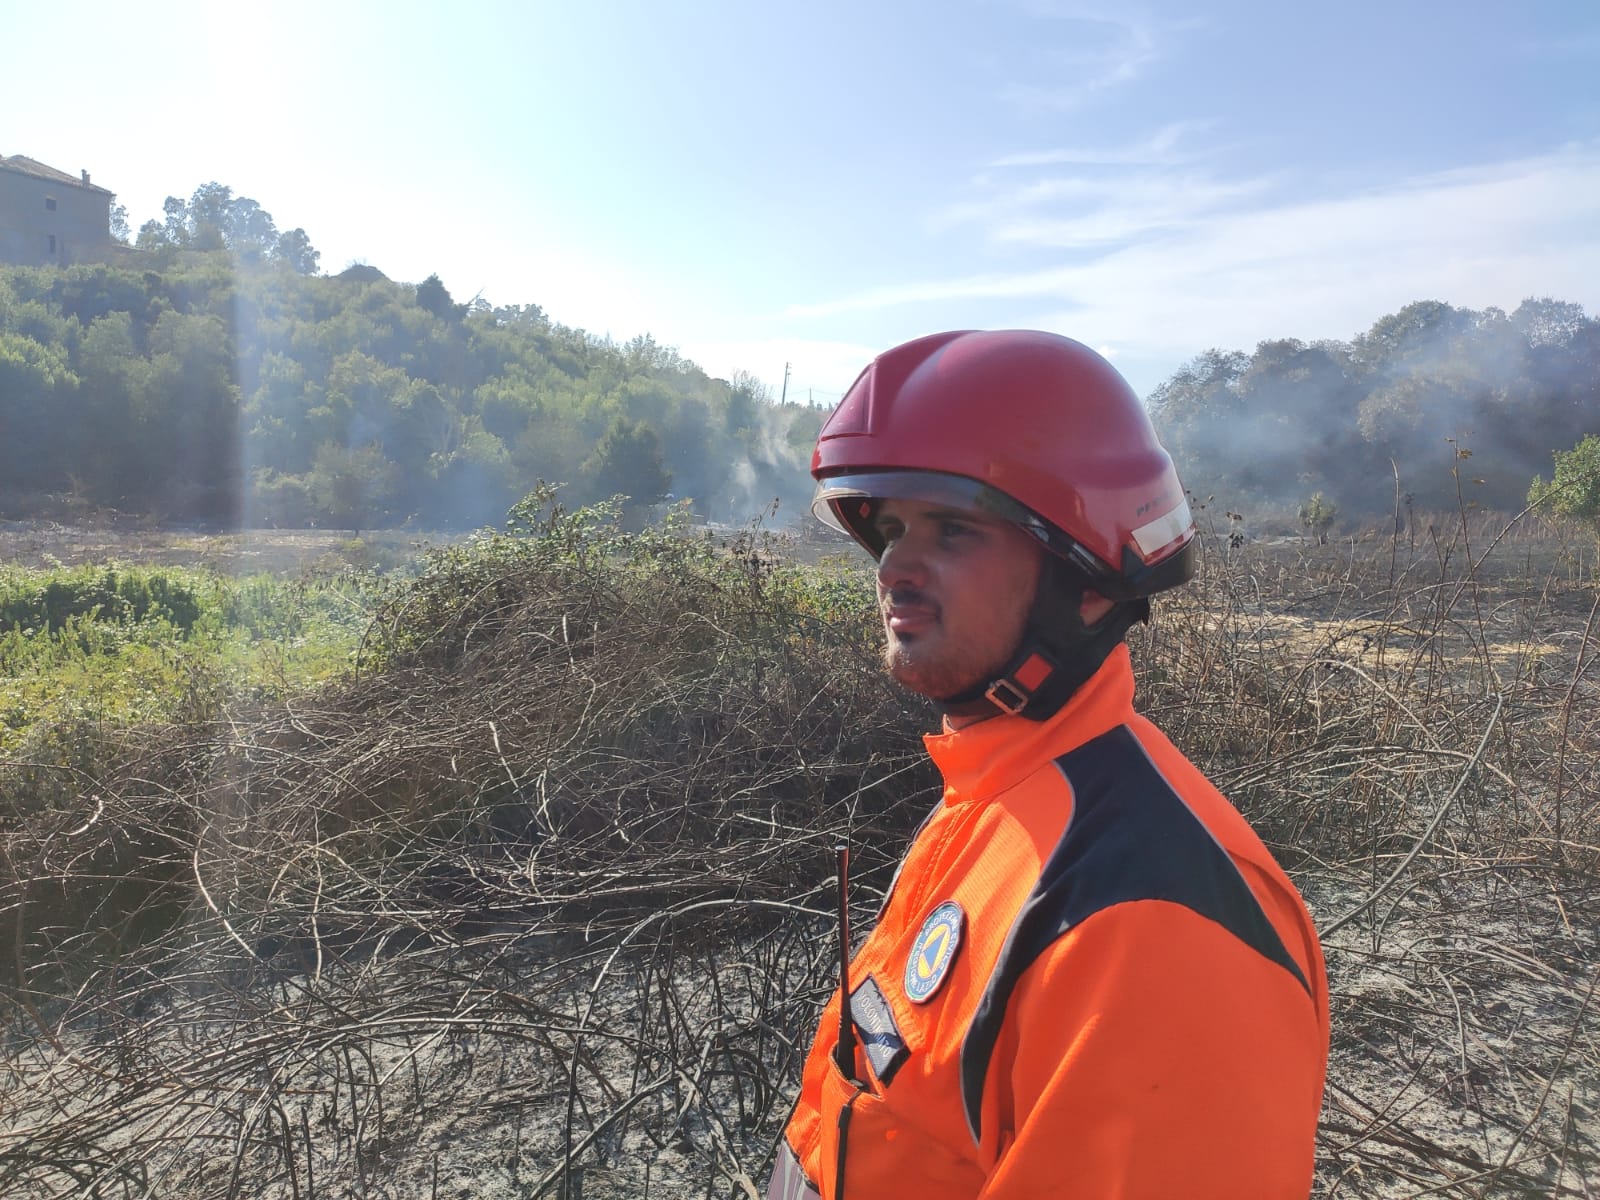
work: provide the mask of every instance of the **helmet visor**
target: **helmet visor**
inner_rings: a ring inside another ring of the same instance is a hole
[[[812,512],[826,524],[851,536],[876,557],[883,551],[883,540],[873,524],[879,501],[886,499],[910,499],[984,513],[1013,523],[1050,548],[1055,540],[1050,526],[1030,510],[994,487],[969,478],[945,473],[909,470],[889,470],[838,475],[820,480],[812,502]]]

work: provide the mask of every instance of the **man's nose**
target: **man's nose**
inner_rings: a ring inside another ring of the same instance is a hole
[[[880,587],[888,591],[899,586],[920,587],[925,580],[925,558],[916,540],[911,537],[901,537],[887,545],[877,564],[877,579]]]

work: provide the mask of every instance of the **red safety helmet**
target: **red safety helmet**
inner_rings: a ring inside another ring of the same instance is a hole
[[[1113,600],[1133,600],[1182,583],[1193,574],[1194,526],[1183,488],[1141,402],[1118,372],[1100,355],[1072,339],[1039,331],[957,331],[926,336],[885,352],[865,369],[823,426],[811,461],[818,485],[812,508],[824,521],[850,534],[876,557],[883,547],[871,524],[874,501],[893,496],[948,500],[1006,516],[1084,573],[1093,589]]]

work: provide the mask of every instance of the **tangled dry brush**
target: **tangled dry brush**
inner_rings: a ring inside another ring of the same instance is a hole
[[[907,834],[938,793],[917,738],[929,715],[881,679],[863,575],[836,563],[797,567],[770,541],[619,533],[606,513],[524,509],[520,529],[440,553],[374,622],[356,676],[337,690],[198,726],[102,735],[79,755],[3,762],[3,957],[10,960],[0,1072],[0,1195],[24,1197],[758,1197],[830,971],[834,843],[855,847],[854,924],[864,929]],[[1202,579],[1136,638],[1143,704],[1247,811],[1300,881],[1328,937],[1336,1038],[1318,1159],[1322,1195],[1587,1196],[1600,1189],[1600,1000],[1596,1000],[1600,754],[1593,661],[1600,646],[1592,555],[1522,532],[1496,546],[1464,522],[1452,536],[1319,547],[1208,544]]]

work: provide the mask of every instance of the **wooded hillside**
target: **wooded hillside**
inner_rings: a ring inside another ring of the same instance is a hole
[[[313,275],[318,257],[302,230],[279,235],[260,206],[213,183],[187,201],[169,200],[166,224],[149,223],[113,264],[0,271],[0,514],[16,518],[44,510],[53,496],[175,519],[361,528],[413,520],[431,527],[493,523],[540,479],[565,482],[573,503],[625,492],[642,508],[673,497],[688,498],[703,519],[740,521],[780,498],[798,503],[810,490],[803,466],[823,414],[800,406],[777,407],[753,375],[718,380],[646,335],[623,344],[554,322],[535,304],[505,307],[456,302],[436,276],[416,285],[392,282],[373,267],[357,266],[331,277]]]
[[[1450,508],[1464,504],[1515,511],[1523,506],[1533,476],[1551,476],[1553,452],[1566,451],[1600,428],[1600,324],[1577,305],[1546,298],[1525,300],[1509,315],[1499,309],[1469,310],[1430,300],[1407,305],[1349,341],[1262,341],[1253,354],[1213,349],[1197,357],[1156,390],[1150,400],[1160,428],[1191,490],[1235,506],[1257,503],[1293,506],[1319,491],[1348,513],[1388,513],[1395,507],[1395,473],[1399,474],[1401,507]]]
[[[624,344],[555,322],[536,304],[458,303],[435,275],[416,285],[391,281],[370,265],[317,276],[319,255],[302,229],[280,234],[262,206],[214,182],[167,204],[165,222],[149,221],[112,264],[0,271],[0,517],[31,516],[70,505],[255,526],[364,528],[414,522],[431,528],[493,524],[540,480],[564,482],[566,502],[580,504],[623,493],[639,516],[668,497],[687,499],[702,520],[741,522],[778,499],[792,512],[808,497],[807,457],[824,412],[777,404],[752,374],[716,379],[646,334]],[[1150,406],[1190,489],[1231,506],[1291,507],[1321,493],[1320,513],[1380,514],[1401,506],[1521,508],[1534,476],[1551,476],[1554,455],[1600,429],[1600,324],[1576,304],[1529,298],[1509,314],[1423,300],[1384,317],[1349,341],[1265,340],[1251,353],[1213,349],[1199,355],[1153,392]]]

